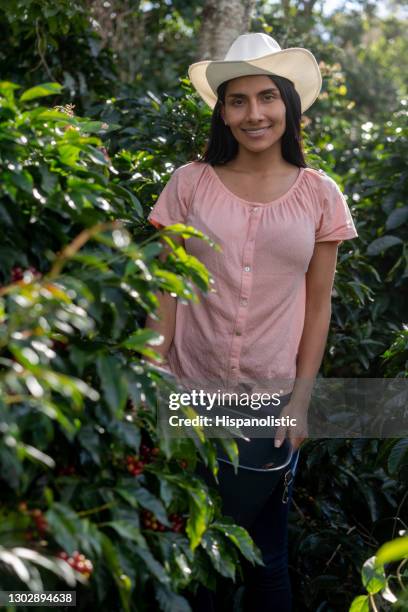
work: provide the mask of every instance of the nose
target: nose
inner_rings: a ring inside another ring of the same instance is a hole
[[[263,117],[259,103],[260,102],[256,99],[249,99],[248,105],[247,108],[248,112],[247,113],[247,120],[254,123],[258,122],[263,119],[261,118]]]

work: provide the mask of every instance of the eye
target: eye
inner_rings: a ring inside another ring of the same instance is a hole
[[[275,94],[271,93],[269,93],[264,95],[264,98],[268,100],[272,100],[276,97]]]

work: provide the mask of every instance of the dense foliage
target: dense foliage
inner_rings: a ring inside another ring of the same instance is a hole
[[[215,448],[200,435],[191,438],[171,439],[156,426],[157,391],[170,385],[157,369],[144,362],[142,356],[154,356],[157,334],[140,328],[141,314],[155,309],[157,289],[170,291],[184,300],[195,298],[194,285],[205,291],[209,275],[203,266],[180,249],[174,250],[165,263],[155,258],[162,246],[153,238],[136,241],[142,210],[130,181],[122,180],[95,133],[110,130],[107,124],[71,118],[62,112],[33,105],[32,100],[60,91],[55,84],[40,85],[21,94],[12,83],[2,83],[0,103],[0,154],[1,158],[0,223],[2,234],[0,308],[1,319],[0,352],[0,468],[2,491],[0,510],[0,580],[3,590],[23,588],[61,588],[61,578],[90,585],[80,590],[80,610],[99,604],[114,609],[135,610],[189,610],[186,598],[179,593],[193,590],[199,582],[212,585],[217,573],[233,578],[240,552],[253,562],[260,558],[246,532],[221,517],[218,503],[193,473],[198,456],[215,471]],[[236,459],[235,444],[224,441],[231,457]],[[198,232],[183,230],[185,238]],[[171,243],[170,229],[163,236]]]

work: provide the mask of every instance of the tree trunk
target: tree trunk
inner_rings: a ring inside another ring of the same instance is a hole
[[[247,32],[250,27],[251,15],[255,5],[255,0],[206,0],[203,11],[198,43],[197,60],[213,59],[211,60],[223,59],[232,42],[240,35]]]
[[[305,16],[310,17],[312,14],[315,3],[316,5],[316,0],[310,0],[307,2],[303,2],[304,8],[303,12]]]

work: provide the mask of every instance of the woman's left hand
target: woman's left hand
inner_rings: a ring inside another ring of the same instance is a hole
[[[295,420],[296,424],[281,425],[277,428],[275,438],[275,447],[280,447],[287,436],[295,452],[308,436],[308,424],[307,419],[308,413],[309,401],[302,404],[290,401],[282,410],[278,418],[287,417],[285,421]]]

